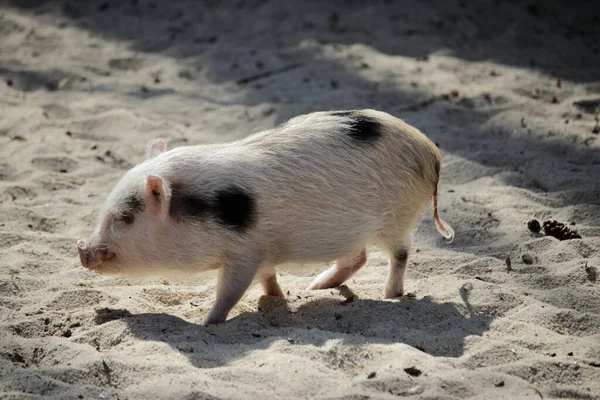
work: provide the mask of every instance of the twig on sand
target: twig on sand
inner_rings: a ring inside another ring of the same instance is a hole
[[[409,111],[416,111],[422,108],[424,108],[430,105],[435,102],[439,98],[436,96],[426,99],[422,100],[416,103],[407,105],[399,108],[395,110],[396,112]]]
[[[244,85],[258,80],[263,79],[282,73],[298,68],[304,64],[300,63],[295,63],[280,68],[267,71],[248,77],[237,80],[236,83],[240,85]]]
[[[528,386],[528,388],[529,388],[536,392],[539,396],[541,400],[544,400],[544,397],[540,389],[537,387],[533,385]]]

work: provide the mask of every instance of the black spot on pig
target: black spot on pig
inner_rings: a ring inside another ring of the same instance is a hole
[[[170,217],[179,222],[188,221],[196,219],[206,218],[210,212],[211,206],[208,200],[202,196],[190,193],[181,187],[174,185],[173,184],[169,212]]]
[[[433,166],[435,175],[433,183],[437,189],[438,182],[439,184],[439,179],[441,166],[439,158],[434,160],[434,164]],[[420,174],[423,175],[423,173]]]
[[[179,222],[190,222],[196,220],[205,220],[208,218],[214,219],[219,224],[239,232],[243,232],[252,226],[255,220],[255,200],[250,194],[237,187],[232,186],[221,189],[209,195],[201,195],[196,193],[182,185],[172,185],[172,192],[169,213],[170,217]]]
[[[247,192],[235,186],[231,186],[216,192],[212,211],[220,223],[239,232],[243,232],[250,228],[255,221],[255,199]]]
[[[137,194],[133,194],[129,196],[124,200],[126,210],[133,214],[136,214],[142,212],[145,208],[145,204],[143,198],[139,195]]]
[[[408,252],[404,249],[400,249],[395,252],[394,256],[397,261],[406,261],[408,257]]]
[[[346,133],[355,141],[360,143],[371,144],[377,141],[381,136],[381,125],[377,119],[364,115],[357,111],[339,111],[330,113],[335,116],[347,117],[350,120],[347,126]]]

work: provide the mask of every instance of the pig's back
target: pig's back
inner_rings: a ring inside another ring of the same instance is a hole
[[[238,144],[261,154],[253,167],[255,176],[262,176],[259,215],[263,215],[259,229],[263,229],[265,238],[276,238],[273,247],[284,249],[284,253],[297,260],[305,256],[317,259],[333,259],[355,250],[383,230],[396,229],[400,232],[413,229],[417,224],[433,193],[439,171],[440,156],[436,146],[420,132],[388,114],[371,110],[309,114],[295,118],[273,130],[257,134],[243,140]]]

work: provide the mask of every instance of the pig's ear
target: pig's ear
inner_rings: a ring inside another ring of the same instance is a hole
[[[155,157],[160,154],[166,151],[166,144],[165,140],[161,139],[157,139],[150,141],[147,145],[145,153],[146,159],[150,159]]]
[[[171,196],[171,192],[161,177],[153,175],[149,175],[146,180],[146,196],[150,201],[154,203],[155,208],[158,212],[163,220],[167,219],[169,212]]]

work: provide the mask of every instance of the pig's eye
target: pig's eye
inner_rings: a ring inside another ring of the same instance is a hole
[[[118,221],[123,221],[125,224],[129,225],[133,223],[135,219],[134,215],[130,213],[126,213],[117,218]]]

